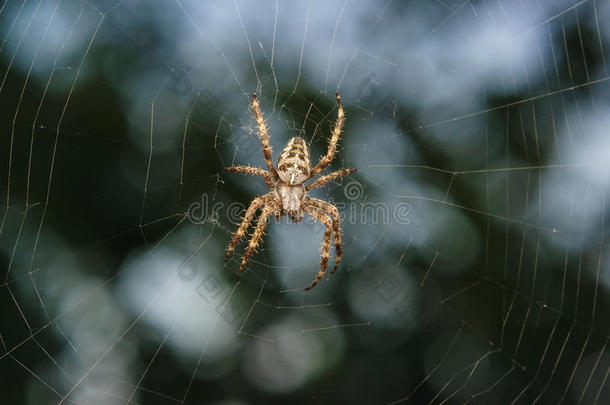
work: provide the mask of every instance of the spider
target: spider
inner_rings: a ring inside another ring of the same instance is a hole
[[[225,170],[262,176],[270,192],[254,199],[245,212],[243,220],[235,233],[227,249],[225,263],[229,260],[236,246],[246,233],[258,209],[262,210],[248,246],[245,251],[237,274],[239,275],[258,246],[266,226],[268,217],[273,214],[277,219],[286,214],[294,223],[303,220],[303,211],[325,225],[325,231],[321,248],[320,268],[314,281],[304,290],[309,290],[316,286],[325,273],[328,265],[330,243],[333,232],[336,255],[335,264],[331,273],[336,272],[342,257],[342,246],[339,210],[329,202],[310,197],[308,191],[322,186],[332,180],[356,171],[352,168],[339,170],[321,177],[305,186],[304,182],[319,174],[333,159],[345,119],[345,115],[339,94],[335,93],[338,106],[338,115],[331,136],[327,152],[313,169],[310,169],[309,151],[304,139],[297,137],[291,138],[284,148],[278,160],[277,169],[273,166],[272,149],[269,143],[269,136],[256,93],[253,93],[251,106],[257,123],[264,159],[269,170],[248,166],[238,166],[226,168]]]

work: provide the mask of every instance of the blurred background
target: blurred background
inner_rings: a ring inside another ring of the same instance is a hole
[[[196,404],[347,403],[605,404],[610,402],[608,192],[610,145],[609,0],[296,1],[284,1],[5,0],[0,7],[0,402],[10,404]],[[301,135],[310,146],[313,165],[324,154],[337,111],[335,92],[342,94],[347,120],[335,158],[325,172],[354,166],[358,171],[310,194],[335,204],[341,212],[345,255],[339,270],[310,291],[303,290],[317,275],[324,227],[314,222],[270,221],[261,247],[241,276],[236,276],[245,241],[225,266],[224,251],[250,200],[268,191],[262,178],[224,171],[230,165],[264,166],[256,125],[248,104],[256,90],[271,133],[275,162],[288,138]]]

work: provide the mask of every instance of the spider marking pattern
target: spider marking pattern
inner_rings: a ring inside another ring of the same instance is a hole
[[[338,115],[331,136],[327,152],[311,170],[308,146],[301,137],[294,137],[289,140],[279,157],[276,168],[273,164],[268,132],[256,93],[253,93],[251,106],[256,120],[264,158],[268,170],[249,166],[238,166],[226,168],[226,170],[262,176],[270,192],[255,198],[246,210],[242,221],[227,249],[225,263],[229,260],[236,246],[245,235],[258,210],[261,209],[261,213],[257,221],[249,243],[245,251],[237,274],[239,275],[260,243],[269,216],[273,214],[278,219],[285,214],[294,222],[302,221],[304,211],[326,226],[321,248],[320,268],[314,281],[304,290],[309,290],[317,285],[327,270],[331,240],[333,233],[336,256],[334,267],[331,274],[336,271],[342,258],[342,248],[340,218],[338,210],[334,205],[326,201],[310,197],[308,191],[322,186],[335,179],[356,171],[354,168],[342,169],[320,177],[307,185],[303,184],[317,175],[332,161],[345,120],[345,116],[340,96],[337,92]]]

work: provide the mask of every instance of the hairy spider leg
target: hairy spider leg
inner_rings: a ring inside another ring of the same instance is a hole
[[[263,169],[249,166],[236,166],[232,167],[228,167],[224,169],[231,172],[240,172],[248,174],[257,175],[262,176],[268,188],[273,189],[274,183],[271,173]]]
[[[332,204],[326,201],[313,198],[309,198],[306,204],[315,207],[324,212],[332,216],[332,223],[333,227],[334,241],[336,253],[335,264],[331,274],[336,272],[341,261],[343,252],[342,248],[341,227],[340,225],[341,221],[339,212],[337,208]]]
[[[354,168],[349,168],[347,169],[341,169],[319,178],[312,183],[306,186],[307,191],[321,187],[327,183],[335,179],[335,178],[342,177],[358,170]]]
[[[309,290],[316,286],[324,275],[328,265],[330,241],[332,230],[332,222],[329,216],[321,210],[314,206],[315,205],[305,204],[304,210],[313,217],[325,225],[325,231],[323,241],[320,249],[321,253],[320,268],[315,279],[312,284],[305,288],[305,290]]]
[[[272,196],[271,192],[266,194],[258,197],[253,200],[247,210],[239,227],[235,233],[228,247],[225,257],[225,262],[227,262],[234,250],[237,245],[246,233],[249,226],[251,222],[255,215],[256,211],[266,203]]]
[[[273,164],[272,157],[272,149],[269,142],[269,135],[267,129],[256,93],[253,93],[251,107],[254,113],[255,118],[258,126],[259,132],[259,137],[261,141],[263,154],[266,164],[270,172],[274,179],[278,179],[278,174]]]
[[[336,92],[336,97],[338,105],[338,114],[329,144],[327,153],[311,171],[308,178],[311,178],[321,172],[332,160],[336,151],[336,146],[338,142],[345,120],[345,116],[340,96]]]
[[[242,259],[240,267],[237,273],[239,275],[247,263],[250,257],[257,247],[264,232],[267,222],[269,216],[273,213],[275,208],[272,204],[265,204],[257,223],[257,225],[251,237],[249,245],[246,250]]]

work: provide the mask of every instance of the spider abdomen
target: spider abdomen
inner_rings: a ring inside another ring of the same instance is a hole
[[[310,169],[309,153],[307,145],[303,139],[299,137],[293,137],[288,142],[284,148],[278,160],[278,167],[277,171],[282,181],[291,185],[297,185],[302,183],[309,177]]]

